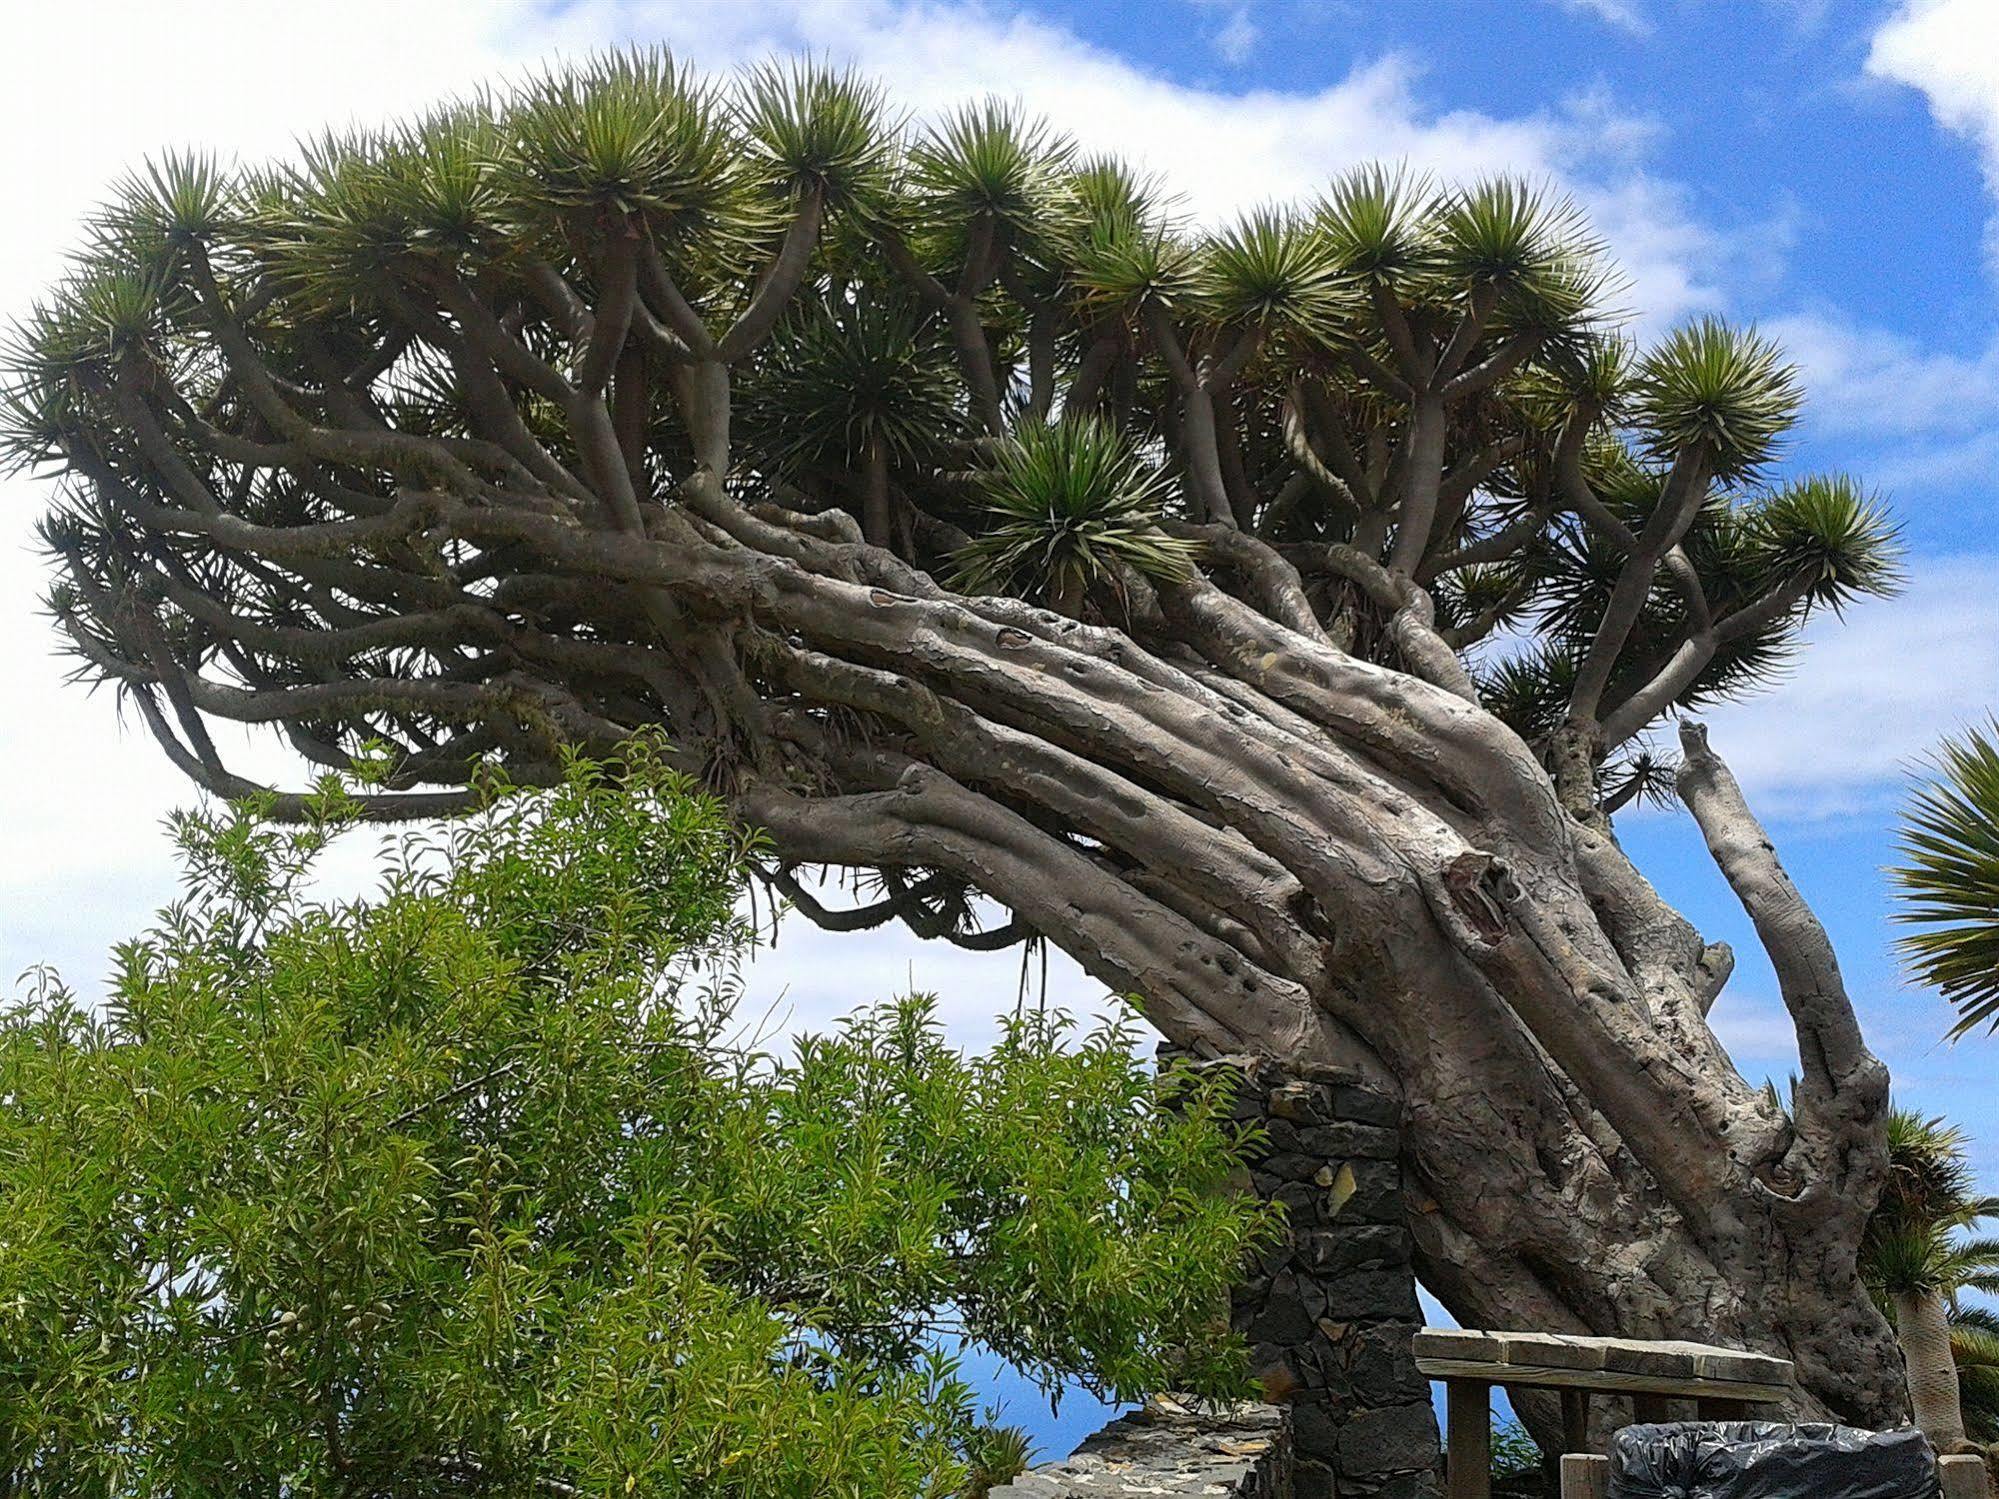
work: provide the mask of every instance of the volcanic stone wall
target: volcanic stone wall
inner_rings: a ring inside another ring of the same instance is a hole
[[[1415,1367],[1411,1335],[1421,1325],[1400,1172],[1399,1107],[1393,1098],[1364,1085],[1358,1075],[1342,1069],[1284,1070],[1257,1058],[1231,1057],[1199,1064],[1238,1073],[1236,1117],[1263,1124],[1268,1141],[1248,1162],[1253,1190],[1285,1207],[1289,1232],[1254,1268],[1235,1293],[1233,1318],[1251,1345],[1252,1366],[1264,1382],[1267,1398],[1288,1404],[1292,1416],[1295,1498],[1431,1499],[1439,1491],[1440,1439],[1428,1382]]]

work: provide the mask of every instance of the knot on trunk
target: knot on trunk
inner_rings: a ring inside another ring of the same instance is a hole
[[[1458,855],[1443,869],[1443,884],[1454,907],[1478,937],[1489,944],[1497,944],[1505,936],[1509,921],[1507,910],[1524,893],[1506,865],[1489,853],[1475,850]]]

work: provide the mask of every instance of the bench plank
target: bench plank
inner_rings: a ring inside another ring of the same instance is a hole
[[[1678,1340],[1642,1340],[1578,1335],[1425,1328],[1414,1336],[1414,1350],[1419,1370],[1433,1377],[1479,1379],[1499,1383],[1667,1395],[1758,1403],[1784,1399],[1792,1384],[1793,1363],[1768,1355]]]
[[[1428,1377],[1450,1381],[1463,1380],[1536,1388],[1575,1388],[1615,1394],[1647,1393],[1687,1398],[1726,1400],[1760,1404],[1782,1403],[1792,1393],[1789,1384],[1759,1384],[1742,1381],[1675,1377],[1468,1360],[1416,1358],[1417,1369]]]

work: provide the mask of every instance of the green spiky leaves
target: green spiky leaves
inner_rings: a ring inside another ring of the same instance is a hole
[[[745,129],[769,176],[792,193],[821,192],[828,207],[837,210],[868,204],[884,189],[895,158],[886,97],[880,88],[848,71],[801,63],[767,66],[750,73],[743,86]]]
[[[1915,792],[1905,813],[1899,847],[1902,862],[1891,872],[1903,900],[1897,919],[1915,928],[1898,943],[1913,975],[1942,994],[1959,1011],[1953,1038],[1978,1028],[1999,1029],[1999,725],[1998,721],[1944,743],[1936,753],[1933,778]]]
[[[1988,1294],[1999,1288],[1999,1243],[1963,1236],[1963,1231],[1999,1213],[1999,1201],[1980,1194],[1969,1154],[1970,1140],[1961,1127],[1904,1107],[1893,1107],[1887,1120],[1888,1174],[1862,1244],[1860,1267],[1869,1289],[1884,1300],[1900,1295],[1939,1295],[1951,1301],[1966,1290]]]
[[[1353,291],[1341,278],[1326,236],[1307,220],[1268,208],[1251,213],[1204,243],[1192,287],[1206,309],[1217,322],[1312,332],[1336,324],[1353,301]]]
[[[126,180],[101,222],[115,235],[137,241],[152,238],[167,247],[206,239],[222,227],[234,204],[231,180],[215,157],[205,153],[169,152]]]
[[[747,416],[781,472],[826,462],[857,470],[871,449],[878,449],[893,463],[911,462],[935,451],[962,429],[957,372],[940,331],[906,298],[868,290],[811,302],[795,310],[776,334]]]
[[[736,204],[735,164],[741,153],[715,96],[666,53],[657,50],[608,56],[585,69],[552,73],[535,83],[503,119],[507,153],[522,190],[558,207],[613,214],[644,213],[655,221],[684,229],[727,214]]]
[[[1073,614],[1090,586],[1113,579],[1121,566],[1148,578],[1184,578],[1198,553],[1194,543],[1162,533],[1158,527],[1173,495],[1169,480],[1110,425],[1092,419],[1074,418],[1049,424],[1026,426],[998,448],[980,478],[980,491],[992,528],[957,553],[958,585],[981,593],[1028,589]]]
[[[1772,580],[1798,583],[1806,589],[1805,598],[1811,604],[1841,609],[1861,596],[1890,596],[1903,580],[1897,529],[1880,500],[1847,476],[1812,477],[1784,485],[1753,510],[1753,538],[1761,563]]]
[[[1229,515],[1299,569],[1307,603],[1363,657],[1405,668],[1369,597],[1326,574],[1332,545],[1393,559],[1429,591],[1448,647],[1511,659],[1475,663],[1490,703],[1533,740],[1574,711],[1649,717],[1766,681],[1787,662],[1805,615],[1892,587],[1895,541],[1878,504],[1848,480],[1765,481],[1797,402],[1793,375],[1768,340],[1706,320],[1639,355],[1611,323],[1602,250],[1558,191],[1510,177],[1443,185],[1379,167],[1351,172],[1305,208],[1271,205],[1217,226],[1178,216],[1167,192],[1118,161],[1084,156],[1013,106],[989,100],[911,123],[865,79],[810,61],[704,79],[657,50],[584,60],[395,125],[319,139],[276,168],[231,171],[203,156],[168,157],[126,182],[65,281],[9,348],[4,441],[18,461],[53,464],[105,522],[80,555],[78,614],[115,636],[128,572],[158,567],[217,606],[187,659],[235,680],[227,620],[337,634],[353,607],[220,532],[355,523],[314,543],[339,549],[419,486],[461,505],[568,509],[589,522],[673,505],[705,463],[725,495],[849,512],[905,563],[1078,611],[1114,608],[1117,581],[1179,575],[1193,561],[1171,517]],[[366,650],[332,669],[461,693],[455,647]],[[280,643],[238,650],[262,681],[324,681],[323,643],[264,633]],[[465,536],[426,536],[486,589],[513,563]],[[539,600],[520,617],[594,643],[623,638],[627,625],[544,611]],[[148,640],[97,653],[107,675],[147,674]],[[433,740],[467,725],[418,713]],[[409,599],[367,602],[393,618]]]
[[[1426,269],[1431,260],[1421,209],[1428,190],[1425,184],[1389,167],[1370,165],[1353,170],[1335,182],[1321,206],[1319,218],[1332,257],[1342,270],[1363,278],[1391,279]]]
[[[1040,123],[1024,117],[1018,107],[993,98],[955,111],[921,137],[909,151],[910,180],[934,216],[954,223],[983,214],[1017,229],[1033,229],[1053,206],[1055,182],[1067,148]]]
[[[1707,317],[1674,332],[1641,361],[1636,375],[1633,408],[1655,454],[1671,460],[1690,448],[1704,452],[1712,475],[1728,481],[1752,475],[1771,461],[1781,440],[1795,421],[1801,399],[1795,371],[1773,342],[1752,331],[1733,328],[1717,319]]]

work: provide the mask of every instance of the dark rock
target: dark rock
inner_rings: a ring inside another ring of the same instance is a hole
[[[1312,1401],[1293,1402],[1291,1410],[1296,1451],[1302,1457],[1333,1461],[1338,1453],[1341,1433],[1350,1416],[1349,1412]]]
[[[1324,1154],[1299,1154],[1279,1151],[1265,1157],[1258,1165],[1258,1173],[1291,1182],[1316,1183],[1315,1179],[1328,1162]],[[1306,1134],[1320,1133],[1319,1129],[1300,1132]]]
[[[1247,1336],[1254,1341],[1289,1346],[1305,1343],[1316,1331],[1315,1320],[1303,1303],[1295,1276],[1286,1271],[1274,1277],[1263,1306],[1247,1327]]]
[[[1296,1250],[1297,1256],[1316,1276],[1329,1277],[1355,1270],[1405,1268],[1410,1264],[1412,1245],[1408,1230],[1398,1224],[1359,1224],[1339,1229],[1315,1229],[1300,1235]]]
[[[1334,1086],[1331,1100],[1334,1115],[1339,1119],[1395,1128],[1400,1122],[1400,1104],[1392,1097],[1362,1085]]]
[[[1271,1089],[1269,1096],[1269,1111],[1274,1117],[1303,1125],[1322,1124],[1333,1120],[1331,1092],[1325,1085],[1290,1080]]]
[[[1338,1346],[1343,1357],[1342,1374],[1356,1401],[1369,1407],[1426,1401],[1430,1395],[1430,1384],[1417,1367],[1411,1343],[1413,1324],[1393,1322],[1354,1325]]]
[[[1420,1314],[1413,1279],[1407,1270],[1360,1270],[1334,1276],[1323,1282],[1327,1300],[1326,1317],[1336,1321],[1355,1321],[1367,1319],[1394,1319],[1414,1323]]]
[[[1340,1489],[1341,1499],[1436,1499],[1440,1487],[1433,1466],[1432,1470],[1392,1475],[1376,1484],[1361,1486],[1343,1482]]]
[[[1282,1119],[1268,1117],[1261,1121],[1265,1142],[1264,1149],[1266,1153],[1299,1153],[1299,1143],[1300,1127]]]
[[[1326,1190],[1308,1183],[1287,1182],[1273,1188],[1268,1195],[1269,1199],[1282,1205],[1295,1223],[1310,1223],[1319,1213]]]
[[[1436,1464],[1440,1451],[1439,1430],[1433,1409],[1427,1403],[1387,1407],[1359,1412],[1346,1422],[1340,1434],[1338,1466],[1341,1477],[1370,1477],[1429,1470]]]
[[[1337,1122],[1294,1130],[1294,1144],[1286,1148],[1324,1160],[1354,1157],[1394,1161],[1400,1155],[1400,1135],[1398,1130],[1354,1122]]]
[[[990,1499],[1056,1499],[1060,1496],[1104,1496],[1106,1474],[1114,1474],[1117,1489],[1129,1493],[1218,1495],[1242,1499],[1276,1499],[1295,1494],[1290,1423],[1285,1412],[1269,1405],[1244,1405],[1221,1411],[1202,1411],[1166,1396],[1150,1402],[1140,1411],[1115,1421],[1085,1441],[1067,1461],[1037,1469],[1029,1478],[991,1490]]]
[[[1297,1450],[1293,1499],[1436,1499],[1440,1444],[1427,1381],[1415,1367],[1411,1338],[1420,1318],[1411,1268],[1412,1245],[1400,1176],[1399,1104],[1344,1069],[1312,1069],[1291,1075],[1267,1061],[1239,1058],[1213,1064],[1239,1069],[1236,1117],[1261,1126],[1262,1139],[1245,1174],[1251,1190],[1284,1208],[1288,1228],[1282,1242],[1259,1252],[1233,1296],[1233,1321],[1251,1343],[1251,1365],[1269,1399],[1289,1406]],[[1266,1489],[1227,1487],[1198,1491],[1265,1499]],[[1219,1470],[1203,1478],[1234,1486],[1237,1476]],[[1158,1493],[1196,1492],[1164,1483]],[[1069,1490],[1036,1490],[1051,1499]]]
[[[1321,1220],[1330,1223],[1403,1223],[1406,1216],[1401,1194],[1399,1169],[1395,1162],[1358,1159],[1341,1162],[1332,1168],[1320,1202]]]

